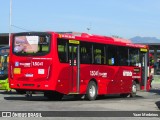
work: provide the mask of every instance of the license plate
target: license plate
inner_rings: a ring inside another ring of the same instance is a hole
[[[26,77],[33,77],[33,74],[25,74]]]

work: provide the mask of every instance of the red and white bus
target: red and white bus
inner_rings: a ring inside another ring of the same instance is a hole
[[[58,100],[62,99],[63,95],[68,95],[72,94],[77,95],[85,95],[86,99],[91,100],[95,100],[98,95],[113,94],[119,94],[124,97],[130,96],[133,97],[135,96],[138,89],[144,89],[147,84],[148,80],[147,81],[148,73],[148,46],[144,45],[134,44],[127,40],[122,39],[103,36],[94,35],[85,33],[79,33],[37,32],[26,32],[24,33],[16,33],[11,36],[10,51],[9,78],[10,87],[20,92],[31,91],[43,91],[45,96],[50,99],[54,99]]]

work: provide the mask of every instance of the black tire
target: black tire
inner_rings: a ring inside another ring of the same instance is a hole
[[[132,86],[132,90],[130,94],[130,97],[136,97],[137,90],[137,86],[135,81],[133,81]]]
[[[95,82],[94,81],[90,81],[88,85],[86,95],[86,99],[92,101],[90,100],[95,100],[97,96],[97,86]]]
[[[62,100],[63,96],[63,94],[56,92],[50,91],[46,91],[48,92],[44,92],[44,96],[48,98],[48,100],[59,100],[57,101]]]

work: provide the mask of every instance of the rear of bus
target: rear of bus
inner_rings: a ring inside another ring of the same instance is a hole
[[[0,90],[4,90],[9,91],[11,90],[9,86],[8,79],[8,69],[9,55],[9,47],[7,46],[0,48]]]
[[[55,90],[55,86],[56,86],[55,82],[53,82],[53,74],[51,73],[56,72],[56,67],[55,69],[54,64],[56,64],[56,60],[55,61],[54,56],[56,59],[55,49],[54,39],[55,35],[54,33],[40,32],[28,32],[26,33],[21,33],[13,34],[11,37],[10,59],[9,71],[9,79],[10,87],[14,89],[18,92],[20,93],[24,93],[27,91],[44,91]]]

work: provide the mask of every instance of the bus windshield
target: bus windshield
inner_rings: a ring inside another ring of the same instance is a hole
[[[0,78],[1,80],[5,80],[8,76],[8,68],[9,56],[8,58],[9,52],[9,46],[8,48],[4,48],[0,49]]]
[[[36,36],[32,35],[33,36],[27,35],[18,36],[20,35],[14,37],[13,46],[13,52],[17,55],[43,55],[49,52],[49,47],[50,37],[47,35],[40,35],[38,36],[34,35]]]

